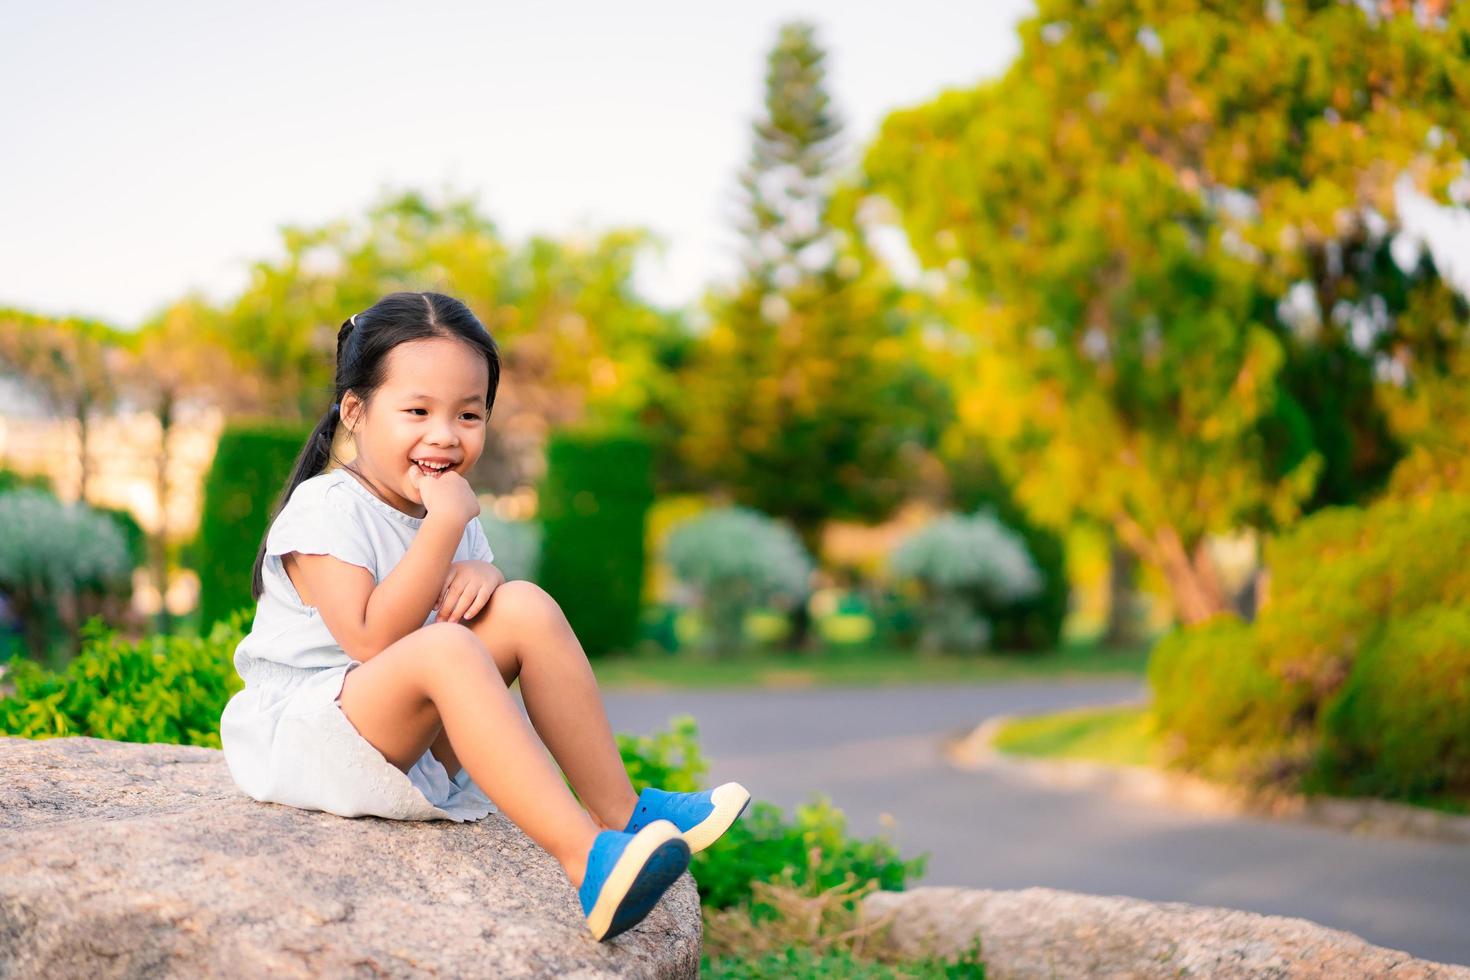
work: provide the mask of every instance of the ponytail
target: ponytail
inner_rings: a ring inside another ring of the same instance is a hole
[[[273,508],[252,569],[252,600],[258,602],[264,590],[263,569],[269,528],[299,484],[323,471],[331,460],[333,444],[339,424],[341,393],[337,400],[322,416],[307,439],[293,466],[291,474]],[[338,364],[342,363],[343,349],[355,325],[356,315],[343,323],[338,336]]]

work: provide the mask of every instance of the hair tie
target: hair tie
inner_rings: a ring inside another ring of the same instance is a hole
[[[356,324],[355,322],[357,314],[353,314],[349,319],[349,321],[352,327],[355,328]]]

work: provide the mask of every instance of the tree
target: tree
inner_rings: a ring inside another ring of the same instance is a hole
[[[169,564],[168,554],[171,453],[171,436],[180,411],[190,403],[210,404],[228,413],[261,408],[257,380],[237,367],[236,357],[218,341],[217,313],[196,295],[174,302],[132,334],[122,335],[118,345],[127,354],[118,381],[137,405],[157,416],[160,428],[159,450],[155,458],[154,482],[159,518],[149,543],[149,564],[159,596],[167,595]],[[160,604],[157,632],[170,632],[167,604]]]
[[[1403,174],[1439,197],[1461,173],[1470,135],[1470,66],[1465,55],[1470,9],[1281,3],[1229,10],[1197,0],[1158,6],[1043,0],[1021,30],[1022,54],[1002,79],[889,117],[863,163],[868,188],[895,204],[916,256],[944,280],[935,290],[949,320],[984,348],[970,361],[984,424],[1028,508],[1105,520],[1138,556],[1164,570],[1183,620],[1198,621],[1226,607],[1205,543],[1209,534],[1289,523],[1312,498],[1324,467],[1335,475],[1330,496],[1353,497],[1373,488],[1399,451],[1384,441],[1386,412],[1361,400],[1370,389],[1352,359],[1367,361],[1373,374],[1431,380],[1443,362],[1435,347],[1463,342],[1463,325],[1443,316],[1446,287],[1430,263],[1384,262],[1395,248],[1397,183]],[[1326,410],[1355,390],[1357,403]],[[1351,430],[1331,438],[1322,422]]]
[[[610,423],[638,418],[669,396],[668,361],[683,339],[683,323],[638,298],[631,285],[636,259],[655,242],[649,232],[637,228],[609,230],[592,239],[555,240],[536,236],[517,248],[510,245],[470,198],[448,194],[438,202],[412,190],[385,194],[362,219],[333,221],[315,228],[282,228],[285,259],[255,263],[249,286],[216,319],[223,339],[243,356],[244,370],[261,384],[260,397],[290,419],[316,418],[329,402],[337,331],[342,321],[394,290],[439,290],[465,301],[496,339],[503,358],[502,384],[495,406],[492,436],[476,481],[500,491],[534,482],[540,475],[540,450],[551,428],[586,421]]]
[[[900,305],[900,292],[881,267],[864,261],[832,220],[841,127],[825,86],[825,56],[809,23],[784,24],[766,62],[764,116],[754,123],[751,156],[739,179],[745,212],[738,225],[744,240],[742,277],[730,288],[712,292],[706,301],[711,326],[688,366],[681,451],[691,471],[708,484],[725,489],[739,503],[788,519],[815,554],[821,527],[830,518],[882,519],[908,494],[916,462],[933,441],[947,411],[946,392],[906,356],[905,338],[911,327]]]
[[[76,318],[52,318],[15,309],[0,310],[0,367],[40,392],[53,412],[77,422],[80,448],[80,498],[86,501],[90,471],[88,447],[90,422],[93,412],[110,410],[118,398],[117,374],[121,366],[120,332],[102,322]]]

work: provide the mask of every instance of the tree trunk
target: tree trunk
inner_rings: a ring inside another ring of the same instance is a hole
[[[88,416],[88,406],[84,403],[78,406],[76,417],[79,424],[79,453],[80,461],[79,498],[81,502],[86,503],[88,499],[87,495],[90,472],[88,453],[89,431]]]
[[[804,596],[794,609],[792,616],[792,631],[788,642],[792,650],[812,650],[815,646],[815,636],[809,609],[809,596]],[[803,522],[797,524],[795,529],[804,546],[815,563],[819,562],[823,526],[822,522],[810,523]]]
[[[1174,527],[1166,525],[1155,529],[1151,534],[1128,515],[1122,513],[1114,521],[1120,538],[1138,557],[1159,567],[1165,575],[1178,619],[1186,625],[1196,624],[1227,610],[1229,604],[1203,540],[1196,542],[1192,550],[1187,548]]]
[[[1139,640],[1135,608],[1135,594],[1138,564],[1137,556],[1120,542],[1115,535],[1109,545],[1108,618],[1102,644],[1110,648],[1118,648],[1128,646]]]
[[[153,539],[150,543],[150,553],[154,582],[160,598],[160,604],[156,619],[156,631],[163,636],[171,633],[171,619],[166,600],[168,584],[167,538],[169,529],[168,516],[169,486],[168,482],[169,436],[174,420],[174,401],[172,393],[164,390],[158,412],[160,424],[161,442],[157,459],[155,488],[158,502],[158,526]]]

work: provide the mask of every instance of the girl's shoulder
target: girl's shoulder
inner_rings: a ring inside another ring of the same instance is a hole
[[[288,502],[314,503],[324,501],[335,487],[341,487],[345,472],[339,468],[308,478],[297,485]]]
[[[372,521],[355,494],[347,491],[341,485],[344,474],[334,471],[312,477],[297,485],[269,528],[265,546],[267,555],[280,555],[293,551],[311,554],[328,554],[373,570],[377,565],[375,541],[382,537],[371,529]]]
[[[334,470],[307,479],[297,485],[276,517],[277,522],[285,522],[300,518],[309,520],[318,519],[325,511],[358,517],[362,508],[358,497],[342,484],[344,479],[352,479],[340,470]]]

